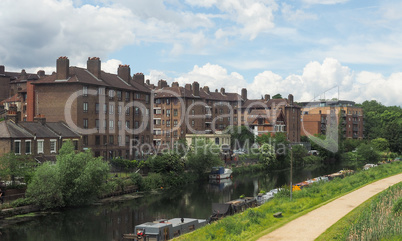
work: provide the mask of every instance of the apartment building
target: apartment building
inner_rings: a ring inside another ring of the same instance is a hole
[[[302,107],[302,124],[301,133],[303,136],[319,134],[326,134],[330,125],[334,125],[338,130],[342,132],[342,138],[364,139],[364,116],[362,108],[355,106],[355,102],[343,100],[335,100],[331,101],[327,100],[323,101],[303,102],[299,103]]]
[[[173,147],[175,142],[180,139],[188,139],[195,136],[199,137],[204,136],[207,140],[212,138],[219,142],[215,144],[226,144],[230,145],[230,141],[224,141],[228,138],[218,135],[225,135],[225,131],[228,126],[232,126],[247,125],[253,129],[255,135],[259,135],[278,132],[286,132],[290,141],[295,142],[300,142],[300,107],[293,104],[293,96],[289,94],[289,99],[270,100],[270,99],[257,100],[247,99],[247,90],[242,88],[242,94],[232,93],[227,93],[223,87],[220,90],[210,91],[208,86],[200,87],[197,81],[192,84],[187,84],[183,87],[176,82],[169,86],[166,81],[160,80],[155,88],[153,113],[154,117],[153,124],[154,144],[157,146],[162,145]],[[263,122],[259,121],[262,117],[267,119]]]
[[[131,76],[129,65],[120,65],[116,74],[107,73],[101,70],[101,61],[98,57],[88,58],[86,68],[70,66],[68,57],[59,57],[56,63],[56,72],[49,76],[45,76],[34,82],[28,82],[27,89],[27,120],[31,121],[37,115],[42,115],[49,121],[62,121],[66,123],[75,131],[81,135],[84,149],[90,148],[96,156],[103,156],[106,160],[117,156],[127,158],[143,158],[141,151],[145,152],[147,147],[139,148],[146,143],[151,143],[152,139],[150,123],[151,119],[150,113],[151,105],[151,91],[144,82],[144,76],[141,72]]]

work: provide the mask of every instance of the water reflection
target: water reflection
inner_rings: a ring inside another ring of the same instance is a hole
[[[255,196],[261,190],[268,191],[272,189],[289,183],[289,169],[284,171],[239,175],[230,180],[219,182],[203,182],[195,183],[179,189],[164,190],[157,194],[147,195],[139,199],[82,208],[71,209],[58,213],[53,213],[33,218],[21,223],[2,227],[0,240],[11,241],[19,240],[42,241],[48,240],[63,241],[86,241],[95,240],[100,241],[121,240],[122,235],[133,231],[135,225],[161,218],[190,217],[207,219],[211,214],[211,205],[215,202],[226,202],[238,198],[242,195],[249,196]],[[340,166],[332,166],[327,168],[303,169],[295,170],[293,179],[294,183],[340,170]]]

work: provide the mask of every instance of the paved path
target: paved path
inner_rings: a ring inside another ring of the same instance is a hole
[[[294,220],[266,235],[257,240],[263,241],[270,240],[274,241],[281,240],[289,241],[294,240],[300,241],[305,240],[314,240],[319,236],[327,229],[352,210],[368,199],[386,189],[386,188],[402,181],[402,173],[378,181],[368,185],[341,197],[306,214]]]

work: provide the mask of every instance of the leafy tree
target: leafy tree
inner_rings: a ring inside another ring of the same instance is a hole
[[[275,151],[274,152],[276,155],[276,160],[275,165],[271,165],[270,169],[271,168],[277,169],[284,168],[289,166],[290,155],[289,146],[288,146],[290,142],[287,139],[287,137],[285,133],[278,132],[271,136],[270,134],[265,134],[257,137],[257,141],[261,146],[265,143],[272,145]]]
[[[278,164],[277,165],[277,161],[275,151],[273,146],[267,143],[263,143],[265,144],[262,144],[259,150],[260,154],[259,158],[259,162],[266,168],[276,168]]]
[[[389,149],[389,144],[388,140],[387,140],[383,138],[377,138],[373,140],[372,139],[371,144],[379,151],[388,151]]]
[[[292,146],[293,158],[293,164],[299,166],[304,166],[304,160],[303,158],[307,156],[307,149],[302,145],[294,145]]]
[[[24,177],[25,182],[29,182],[31,178],[33,171],[33,169],[36,163],[35,162],[31,156],[26,156],[16,155],[13,153],[8,153],[0,157],[0,176],[5,177],[5,176],[9,176],[11,180],[13,185],[14,185],[16,176],[17,177]]]
[[[27,197],[31,198],[35,204],[47,208],[70,206],[78,206],[88,204],[97,198],[104,190],[109,171],[109,167],[107,163],[103,161],[101,157],[95,158],[89,150],[85,152],[75,153],[74,146],[70,141],[63,144],[54,166],[46,165],[35,172],[32,183],[28,185],[27,193]],[[42,205],[46,196],[52,200],[57,199],[53,205]],[[58,192],[46,187],[50,187],[57,186],[61,194],[61,199]],[[53,176],[57,176],[57,178],[52,179]]]
[[[343,147],[345,152],[347,152],[355,150],[362,142],[362,141],[358,139],[354,139],[348,138],[343,141]]]
[[[189,169],[200,177],[206,172],[211,170],[212,167],[216,166],[223,165],[223,162],[220,157],[220,150],[219,146],[211,142],[206,142],[201,139],[197,140],[195,144],[187,155],[187,165]]]
[[[247,126],[229,126],[226,131],[230,133],[231,135],[231,140],[232,148],[235,149],[248,149],[254,142],[254,135]]]
[[[371,163],[376,163],[380,161],[380,155],[377,151],[375,147],[369,144],[362,143],[357,149],[357,154],[360,158],[361,157],[360,163],[364,164]]]
[[[187,152],[188,148],[186,139],[182,138],[179,139],[179,140],[175,142],[174,147],[174,152],[180,156],[183,157]]]
[[[280,93],[279,93],[275,95],[271,98],[274,99],[282,99],[282,97]]]
[[[182,173],[184,170],[184,165],[185,165],[184,161],[179,154],[175,153],[166,153],[166,154],[154,156],[150,157],[147,161],[150,168],[151,172],[160,173],[167,173],[171,172],[178,173]]]

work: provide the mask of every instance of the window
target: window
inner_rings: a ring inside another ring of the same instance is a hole
[[[25,143],[25,154],[31,154],[31,140],[26,140]]]
[[[107,136],[105,136],[107,135],[103,136],[103,144],[107,144]]]
[[[170,109],[167,109],[166,112],[166,116],[169,117],[170,115]]]
[[[170,99],[168,99],[170,98],[166,99],[166,104],[169,105],[170,103]]]
[[[174,126],[176,127],[178,125],[178,121],[176,120],[174,120]]]
[[[150,100],[150,96],[149,95],[145,95],[146,99],[146,104],[149,104]]]
[[[155,119],[154,122],[155,125],[160,125],[161,123],[161,119]]]
[[[156,112],[153,114],[160,115],[161,113],[161,109],[155,109],[154,111]]]
[[[104,113],[107,114],[107,104],[104,104],[104,108],[102,109],[104,109]]]
[[[178,110],[176,109],[174,109],[174,116],[178,116]]]
[[[98,95],[104,95],[105,93],[105,88],[103,87],[99,87],[98,90]]]
[[[125,111],[126,115],[130,115],[130,107],[126,107]]]
[[[84,129],[88,129],[88,119],[83,119],[83,127]]]
[[[83,112],[86,113],[88,112],[88,102],[84,102],[83,105]]]
[[[120,134],[118,137],[118,145],[120,145],[122,140],[122,138]],[[120,155],[121,157],[121,154]]]
[[[219,109],[219,113],[222,114],[223,113],[223,109]]]
[[[193,117],[195,113],[195,112],[194,108],[192,111],[191,109],[191,113]]]
[[[88,96],[88,88],[89,87],[85,86],[83,88],[83,96]]]
[[[98,131],[99,129],[99,119],[96,119],[95,122],[95,126]]]
[[[139,115],[139,108],[137,107],[135,107],[135,115]]]
[[[177,131],[174,131],[173,134],[174,137],[177,137],[178,133]]]
[[[114,104],[110,104],[109,107],[109,114],[114,114]]]
[[[74,149],[77,150],[78,150],[78,140],[73,140]]]
[[[115,91],[113,90],[109,90],[109,99],[113,99],[115,94]]]
[[[139,93],[135,93],[135,99],[140,99],[141,95]]]
[[[148,110],[150,109],[146,109],[146,116],[149,116],[150,111]]]
[[[120,102],[122,99],[122,91],[117,91],[117,97]]]
[[[14,143],[14,153],[19,155],[20,153],[21,155],[21,141],[19,140],[15,140]]]
[[[109,129],[112,130],[114,129],[114,122],[115,121],[111,120],[109,122]]]
[[[44,153],[44,140],[38,140],[37,143],[37,153],[39,154]]]
[[[57,144],[57,140],[53,139],[51,140],[50,141],[50,153],[56,153]],[[83,136],[86,137],[87,139],[87,136]]]
[[[126,135],[125,138],[125,143],[127,147],[130,143],[130,139],[129,135]]]
[[[125,100],[128,102],[130,99],[130,92],[125,92]]]
[[[95,145],[100,145],[100,137],[101,136],[97,135],[95,137]]]
[[[125,125],[127,129],[130,129],[130,121],[126,121],[126,125]]]
[[[103,123],[103,127],[105,131],[107,128],[107,120],[105,119]]]
[[[194,119],[193,121],[192,119],[192,125],[191,123],[192,127],[194,127],[195,123]]]
[[[114,137],[115,136],[111,135],[109,137],[109,144],[112,144],[113,146],[114,142]]]
[[[95,113],[97,113],[98,115],[99,111],[99,103],[95,103]]]
[[[139,122],[137,121],[135,121],[135,128],[136,130],[139,126]]]
[[[167,120],[166,122],[166,126],[169,127],[170,127],[170,120]]]

